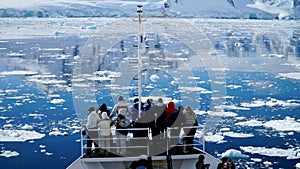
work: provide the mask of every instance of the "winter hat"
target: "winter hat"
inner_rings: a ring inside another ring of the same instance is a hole
[[[107,112],[102,112],[101,116],[103,117],[101,118],[106,120],[109,119],[108,114],[107,116]]]

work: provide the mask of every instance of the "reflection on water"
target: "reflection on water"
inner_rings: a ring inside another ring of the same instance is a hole
[[[298,64],[300,55],[300,34],[298,28],[294,26],[298,23],[288,24],[284,23],[289,21],[278,22],[270,25],[269,21],[261,21],[257,22],[251,21],[247,22],[231,21],[207,20],[194,21],[196,26],[200,27],[199,29],[204,31],[205,35],[209,38],[215,49],[217,55],[223,57],[277,57],[289,61],[293,64]],[[21,70],[32,71],[36,71],[40,74],[52,74],[56,80],[65,80],[67,86],[71,85],[71,80],[75,61],[74,56],[78,56],[80,49],[87,40],[78,37],[58,38],[50,38],[39,38],[14,40],[1,40],[0,44],[1,66],[1,71]],[[148,38],[144,54],[148,56],[148,66],[156,70],[161,69],[165,66],[168,67],[175,67],[186,58],[194,53],[190,49],[183,47],[178,48],[178,42],[166,39],[154,33],[147,33]],[[134,59],[135,58],[136,42],[135,36],[131,36],[126,39],[120,39],[120,42],[111,48],[99,62],[98,70],[107,70],[111,71],[115,70],[120,62],[125,58],[132,63],[136,63]],[[172,57],[176,58],[180,56],[181,60],[174,61]],[[94,55],[99,49],[94,46]]]

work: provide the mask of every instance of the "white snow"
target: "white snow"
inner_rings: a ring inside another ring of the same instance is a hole
[[[257,1],[256,0],[255,4],[249,4],[246,6],[254,8],[259,9],[266,12],[276,14],[278,14],[278,16],[280,19],[288,16],[292,13],[292,9],[291,11],[290,6],[286,6],[286,5],[278,7]]]
[[[26,1],[26,3],[20,0],[1,0],[0,5],[1,9],[9,9],[5,12],[0,10],[0,16],[28,16],[43,17],[48,16],[52,17],[79,16],[90,16],[115,17],[131,16],[136,13],[136,5],[141,4],[144,6],[143,11],[147,13],[147,15],[154,16],[163,16],[165,15],[181,17],[197,17],[232,18],[248,18],[253,15],[258,18],[262,18],[273,19],[276,15],[278,18],[297,17],[296,12],[290,0],[281,0],[281,3],[275,3],[271,4],[269,1],[263,2],[259,0],[249,1],[251,0],[234,1],[234,6],[226,0],[212,0],[203,2],[201,1],[187,0],[175,2],[176,1],[166,0],[154,0],[142,2],[139,0],[103,0],[99,1],[91,0],[54,0],[56,1],[46,0],[42,1],[36,0]],[[164,8],[164,3],[168,1],[170,8]],[[97,25],[93,25],[88,28],[91,29],[97,29]],[[84,8],[86,10],[80,10]]]
[[[42,134],[35,131],[19,130],[0,130],[0,142],[23,142],[27,140],[38,139],[44,138],[45,134]]]

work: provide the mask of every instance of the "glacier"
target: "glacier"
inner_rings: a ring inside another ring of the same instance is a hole
[[[94,0],[58,0],[54,1],[48,0],[41,1],[37,0],[24,1],[18,0],[2,0],[0,3],[0,17],[82,17],[112,17],[116,18],[123,17],[130,17],[136,14],[136,6],[141,3],[144,7],[145,15],[152,17],[179,17],[212,18],[230,18],[253,19],[300,19],[300,0],[245,0],[241,1],[235,0],[213,0],[202,2],[204,1],[184,0],[102,0],[98,1]]]

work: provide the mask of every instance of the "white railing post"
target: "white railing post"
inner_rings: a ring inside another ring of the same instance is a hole
[[[81,140],[80,138],[81,142],[81,156],[83,156],[83,140],[82,129],[80,134],[81,136]]]

